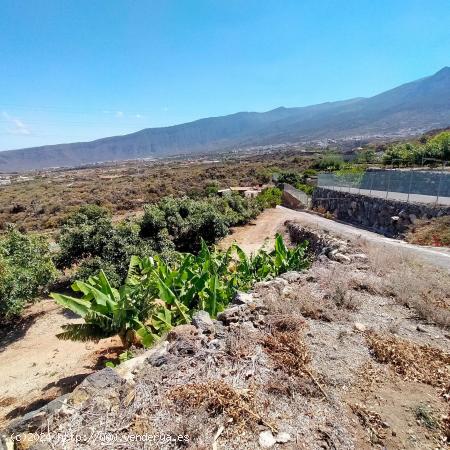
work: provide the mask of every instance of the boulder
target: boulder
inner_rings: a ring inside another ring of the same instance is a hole
[[[259,444],[261,448],[270,448],[274,446],[277,442],[274,437],[271,431],[267,430],[262,432],[259,435]]]
[[[279,432],[275,437],[276,442],[279,443],[286,443],[290,441],[291,440],[291,436],[289,433],[285,432]]]
[[[21,417],[14,420],[8,425],[7,430],[8,434],[28,432],[33,432],[44,424],[48,415],[60,411],[62,408],[67,407],[67,403],[69,394],[66,394],[57,398],[40,408],[30,412]]]
[[[199,311],[193,315],[192,320],[192,325],[193,325],[203,333],[206,334],[212,334],[214,331],[214,324],[208,312],[206,311]]]
[[[202,338],[203,337],[199,336],[198,330],[195,326],[191,325],[180,325],[173,328],[169,333],[167,338],[170,344],[168,350],[169,353],[175,355],[182,356],[195,354],[202,344]]]
[[[289,282],[287,283],[294,283],[299,281],[303,278],[304,274],[294,271],[290,271],[280,275],[279,279],[280,278],[281,278],[287,281]]]
[[[348,256],[341,253],[337,253],[335,254],[334,254],[332,259],[341,263],[347,264],[351,262],[351,258]]]
[[[249,304],[253,302],[253,296],[251,293],[237,292],[233,299],[231,303],[235,305],[238,305]]]
[[[235,323],[241,321],[245,319],[247,315],[247,309],[246,305],[237,305],[239,306],[234,306],[225,310],[221,312],[217,315],[217,319],[227,325],[231,323]]]
[[[160,367],[168,362],[168,357],[167,352],[168,342],[164,341],[162,345],[150,351],[145,353],[145,361],[149,364],[155,367]]]
[[[361,332],[365,332],[367,329],[366,325],[358,322],[355,322],[353,326],[354,329]]]
[[[174,327],[168,334],[167,338],[168,342],[173,342],[177,340],[184,339],[190,339],[194,337],[198,336],[198,332],[197,328],[193,325],[179,325],[175,327]]]

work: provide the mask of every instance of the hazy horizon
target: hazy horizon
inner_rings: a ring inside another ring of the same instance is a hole
[[[328,1],[322,3],[285,1],[281,8],[278,2],[224,2],[192,1],[181,4],[173,1],[98,2],[38,1],[24,7],[16,2],[8,0],[2,2],[0,20],[1,55],[3,72],[0,87],[0,150],[4,150],[98,139],[103,137],[126,134],[146,128],[176,125],[207,117],[227,115],[243,111],[263,112],[280,107],[298,107],[359,97],[369,97],[416,79],[431,75],[449,64],[450,37],[442,25],[442,12],[447,5],[444,1],[429,3],[420,0],[392,2],[349,1],[344,4]]]

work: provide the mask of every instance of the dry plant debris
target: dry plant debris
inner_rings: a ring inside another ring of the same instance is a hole
[[[355,415],[357,416],[361,424],[367,431],[369,435],[370,442],[374,444],[381,444],[384,438],[386,437],[385,432],[386,425],[379,414],[373,411],[371,411],[359,404],[354,404],[349,406]]]
[[[272,332],[264,337],[262,344],[269,355],[278,365],[283,371],[291,375],[300,376],[308,376],[327,399],[327,395],[323,388],[314,376],[308,366],[312,360],[307,346],[303,339],[303,335],[302,331],[306,324],[299,318],[288,316],[281,316],[271,322]]]
[[[406,341],[393,336],[380,335],[372,331],[366,334],[366,338],[375,358],[382,363],[390,364],[398,374],[403,376],[405,380],[422,382],[437,387],[444,387],[450,376],[450,355],[439,349],[424,345],[419,345],[412,342]]]
[[[276,427],[265,421],[261,415],[255,410],[254,401],[255,389],[244,389],[238,390],[221,380],[214,380],[204,383],[198,383],[179,386],[171,390],[168,397],[177,404],[182,406],[196,409],[204,407],[212,417],[223,413],[231,419],[228,423],[236,424],[242,427],[248,427],[252,424],[259,423],[269,427],[271,431],[276,432]]]

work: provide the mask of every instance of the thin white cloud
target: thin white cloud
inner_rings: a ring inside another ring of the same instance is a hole
[[[124,116],[124,113],[121,111],[117,111],[115,115],[120,118]]]
[[[2,111],[2,117],[7,121],[7,127],[6,132],[10,134],[19,135],[30,135],[31,132],[27,125],[20,119],[16,117],[13,117],[5,111]]]
[[[141,114],[136,114],[135,117],[139,119],[143,117]]]

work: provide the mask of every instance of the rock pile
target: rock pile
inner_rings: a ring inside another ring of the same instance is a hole
[[[363,253],[354,253],[349,241],[340,239],[324,231],[306,227],[294,221],[288,221],[284,223],[288,230],[291,240],[296,243],[304,241],[308,241],[308,250],[316,257],[324,256],[330,259],[344,264],[348,264],[355,260],[363,261],[367,260],[367,256]]]

